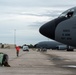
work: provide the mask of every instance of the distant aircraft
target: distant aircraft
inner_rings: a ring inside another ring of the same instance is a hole
[[[63,50],[67,49],[67,45],[65,45],[61,43],[54,41],[43,41],[38,43],[34,46],[37,48],[41,48],[50,49],[56,49]]]
[[[67,10],[61,14],[58,18],[54,19],[53,20],[48,22],[42,26],[41,26],[39,30],[41,34],[49,38],[57,41],[68,45],[76,47],[76,7],[74,7],[72,8]]]

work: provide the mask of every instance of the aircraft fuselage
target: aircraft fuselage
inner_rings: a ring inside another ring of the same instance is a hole
[[[41,27],[39,31],[40,31],[40,33],[49,38],[57,41],[71,46],[75,46],[76,48],[76,7],[72,8],[64,12],[57,18],[49,22],[48,22]]]

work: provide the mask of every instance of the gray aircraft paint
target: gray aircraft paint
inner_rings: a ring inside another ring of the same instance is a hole
[[[72,45],[70,46],[75,46],[76,48],[76,7],[73,8],[69,10],[73,10],[73,14],[74,13],[72,17],[64,21],[63,21],[57,25],[59,26],[56,27],[55,34],[55,40],[56,40],[65,44]],[[65,12],[66,15],[68,12]]]
[[[60,45],[63,45],[64,47],[64,44],[54,41],[43,41],[38,43],[37,43],[36,47],[38,48],[42,48],[51,49],[58,49],[56,48]]]
[[[40,29],[39,32],[43,35],[49,38],[57,41],[68,45],[76,47],[76,7],[74,7],[72,8],[67,10],[62,13],[59,17],[54,19],[49,22],[45,23]]]

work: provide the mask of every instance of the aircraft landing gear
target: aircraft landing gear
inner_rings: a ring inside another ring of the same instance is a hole
[[[67,51],[74,51],[74,49],[67,49]]]

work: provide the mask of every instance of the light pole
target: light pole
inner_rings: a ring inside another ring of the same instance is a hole
[[[16,29],[14,29],[14,44],[16,47]]]

